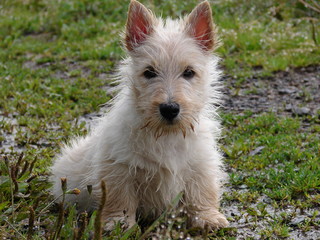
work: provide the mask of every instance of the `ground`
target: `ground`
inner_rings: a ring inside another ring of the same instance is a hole
[[[261,78],[249,77],[240,83],[238,80],[226,75],[225,80],[226,84],[225,91],[225,99],[224,110],[228,112],[238,113],[242,113],[248,110],[256,114],[270,111],[283,116],[298,116],[309,115],[316,116],[320,109],[319,104],[320,100],[319,81],[320,67],[318,66],[311,66],[304,68],[299,68],[276,72],[272,76]]]
[[[251,112],[250,117],[271,112],[278,116],[299,118],[303,119],[300,126],[296,131],[306,133],[310,131],[310,125],[316,124],[312,121],[308,121],[309,118],[315,117],[319,119],[320,85],[320,66],[311,66],[306,68],[291,69],[287,71],[282,71],[276,72],[271,76],[264,78],[258,78],[252,77],[244,79],[239,85],[236,79],[227,76],[224,78],[225,86],[225,102],[223,110],[232,114],[236,113],[242,115],[249,111]],[[236,187],[229,186],[226,192],[226,196],[236,194],[239,201],[228,201],[223,203],[223,208],[227,215],[232,220],[231,227],[236,228],[236,235],[237,239],[246,239],[250,238],[255,239],[263,238],[263,234],[267,234],[269,226],[276,229],[280,218],[288,228],[279,233],[278,237],[288,237],[291,239],[318,239],[320,236],[319,224],[320,220],[320,207],[318,203],[313,207],[302,210],[285,200],[282,205],[275,204],[270,197],[264,194],[254,195],[244,183]],[[259,146],[248,153],[249,156],[259,155],[266,146]],[[316,223],[306,229],[300,227],[308,222]],[[237,169],[228,168],[229,173],[237,172]],[[256,173],[248,172],[246,177],[251,174],[255,177]],[[313,197],[318,199],[316,190]],[[244,200],[242,195],[242,194],[246,195]],[[247,200],[247,204],[242,204]]]
[[[246,0],[210,1],[222,44],[215,53],[221,58],[221,67],[224,71],[223,81],[224,103],[220,110],[223,132],[220,146],[225,156],[225,164],[229,177],[222,199],[221,211],[225,212],[231,224],[229,228],[211,232],[197,229],[186,229],[186,214],[183,209],[174,210],[174,205],[155,222],[141,229],[136,228],[124,233],[119,225],[108,238],[135,239],[150,237],[156,238],[231,239],[320,239],[320,89],[319,13],[299,1],[271,0],[255,1],[248,5]],[[86,134],[94,122],[94,118],[101,115],[108,107],[108,102],[113,96],[109,90],[113,85],[110,75],[125,54],[121,48],[120,35],[125,23],[128,1],[73,0],[63,1],[35,0],[5,0],[0,2],[0,220],[0,237],[4,239],[87,239],[99,230],[99,217],[94,213],[90,218],[83,214],[77,216],[74,207],[64,209],[53,203],[48,177],[53,159],[58,154],[61,145],[76,136]],[[190,12],[196,3],[192,1],[142,1],[149,7],[157,11],[161,9],[163,17],[176,17]],[[73,189],[67,189],[66,194],[77,194]],[[316,1],[308,0],[308,4],[317,7]]]

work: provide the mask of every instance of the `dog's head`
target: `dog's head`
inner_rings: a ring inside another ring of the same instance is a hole
[[[211,52],[217,44],[211,9],[207,1],[200,3],[185,19],[175,20],[168,19],[164,21],[153,16],[152,12],[137,1],[132,0],[129,7],[124,44],[130,56],[130,60],[126,71],[135,99],[135,103],[138,113],[142,116],[143,122],[141,127],[153,130],[155,137],[175,133],[182,133],[185,137],[188,131],[192,131],[199,120],[200,114],[204,112],[211,98],[212,93],[211,89],[212,79],[216,79],[218,74],[213,63]]]

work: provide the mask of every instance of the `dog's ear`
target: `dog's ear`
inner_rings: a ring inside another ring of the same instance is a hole
[[[206,51],[212,51],[216,46],[215,31],[215,27],[213,23],[211,7],[208,1],[204,1],[195,7],[186,20],[186,30],[188,34],[196,40],[200,47]]]
[[[151,12],[143,5],[137,1],[133,0],[131,0],[129,7],[127,22],[126,26],[125,45],[128,50],[131,51],[136,47],[138,46],[152,33],[153,29],[153,16]]]

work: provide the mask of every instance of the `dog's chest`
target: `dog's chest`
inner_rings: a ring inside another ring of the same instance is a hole
[[[166,207],[172,203],[173,199],[177,197],[179,193],[184,191],[185,183],[183,174],[178,175],[174,175],[165,169],[159,169],[157,173],[147,171],[142,169],[138,169],[136,173],[135,180],[135,184],[137,196],[139,199],[139,208],[146,214],[158,214],[163,211]]]
[[[130,141],[131,152],[134,156],[129,159],[128,164],[133,167],[147,170],[151,174],[158,171],[160,176],[167,175],[166,172],[170,172],[172,175],[182,174],[181,171],[187,168],[194,158],[194,142],[190,139],[186,138],[186,139],[179,135],[173,135],[165,136],[157,140],[150,136],[139,133],[136,138]]]

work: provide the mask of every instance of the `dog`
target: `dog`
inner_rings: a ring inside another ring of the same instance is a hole
[[[120,221],[129,227],[133,226],[138,218],[157,217],[165,210],[179,193],[183,193],[180,202],[190,215],[190,223],[192,227],[208,227],[214,229],[228,226],[228,222],[223,214],[219,212],[219,201],[221,194],[221,185],[226,176],[223,170],[222,157],[217,143],[220,133],[220,125],[217,111],[221,97],[219,79],[221,72],[218,68],[218,57],[212,53],[218,45],[216,29],[212,19],[211,7],[207,1],[198,4],[189,15],[177,20],[156,18],[152,12],[136,0],[131,0],[129,8],[124,40],[124,45],[128,57],[121,62],[116,79],[118,83],[118,94],[112,101],[112,106],[105,116],[100,119],[96,127],[87,136],[78,138],[63,147],[52,167],[53,194],[57,197],[62,194],[60,178],[67,178],[68,189],[77,188],[82,192],[77,196],[66,194],[66,201],[78,204],[79,209],[95,209],[99,206],[101,198],[101,181],[105,181],[107,194],[102,213],[102,219],[110,229],[115,222]],[[91,195],[87,190],[87,185],[92,187]]]

